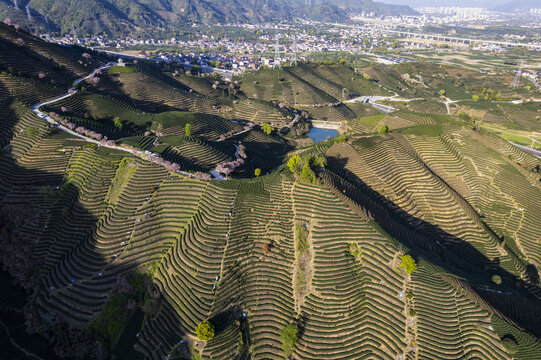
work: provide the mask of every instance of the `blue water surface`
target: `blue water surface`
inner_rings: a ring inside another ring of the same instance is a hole
[[[339,135],[338,131],[336,130],[329,129],[311,128],[308,134],[309,137],[316,143],[335,137]]]

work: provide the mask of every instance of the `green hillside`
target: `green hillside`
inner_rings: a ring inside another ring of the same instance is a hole
[[[59,120],[52,126],[32,110],[32,105],[64,94],[74,81],[109,61],[75,48],[53,46],[3,24],[0,28],[0,45],[10,53],[0,57],[0,200],[0,324],[2,356],[13,359],[35,356],[45,359],[286,359],[541,359],[540,243],[541,221],[541,160],[487,131],[484,120],[463,115],[461,103],[448,111],[437,93],[457,69],[417,63],[408,70],[426,80],[424,85],[401,78],[408,69],[400,66],[352,69],[344,65],[303,64],[298,67],[248,72],[231,85],[220,79],[195,76],[167,66],[128,61],[127,70],[105,69],[79,84],[75,94],[41,107],[42,112]],[[418,111],[424,105],[405,103],[395,112],[383,114],[367,103],[344,103],[344,95],[416,96],[434,105],[426,112]],[[313,144],[301,130],[312,120],[341,121],[340,137]],[[453,99],[477,89],[474,73],[464,73],[464,85],[447,90]],[[494,102],[468,100],[467,104],[477,109]],[[494,90],[505,75],[487,78]],[[520,91],[503,92],[502,96],[521,97]]]
[[[406,15],[415,13],[411,8],[404,6],[396,6],[364,0],[353,5],[344,6],[342,1],[328,0],[307,6],[305,0],[279,0],[267,1],[259,0],[253,1],[243,0],[239,1],[211,0],[79,0],[16,0],[16,2],[5,0],[0,2],[0,14],[38,33],[92,35],[105,33],[109,35],[121,36],[132,35],[165,30],[173,31],[178,26],[197,22],[206,24],[247,22],[254,23],[266,22],[278,18],[290,19],[296,16],[304,17],[308,15],[312,19],[324,21],[348,21],[350,11],[359,12],[363,10],[380,14]]]

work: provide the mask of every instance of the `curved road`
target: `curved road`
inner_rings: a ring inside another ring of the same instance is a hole
[[[45,120],[52,126],[72,136],[97,145],[112,149],[130,153],[144,160],[150,161],[147,158],[150,154],[136,149],[123,147],[115,145],[109,145],[103,144],[96,140],[80,134],[64,126],[53,119],[47,114],[41,111],[40,108],[45,105],[51,104],[70,97],[77,93],[76,87],[71,87],[66,94],[32,105],[31,110],[39,117]],[[96,74],[96,72],[109,68],[115,65],[115,63],[109,63],[97,69],[87,76],[76,80],[75,79],[74,84],[77,85],[83,81],[88,79]],[[181,171],[176,172],[188,177],[193,177],[193,175],[189,173]]]
[[[76,85],[68,90],[66,94],[32,105],[31,110],[39,117],[45,120],[52,126],[72,136],[97,145],[112,149],[129,153],[147,161],[152,154],[131,148],[128,148],[115,145],[109,145],[103,144],[96,140],[80,134],[64,126],[53,119],[47,114],[39,110],[42,106],[54,103],[70,97],[77,93]],[[392,107],[375,103],[375,101],[381,100],[396,101],[412,101],[417,99],[399,99],[395,96],[390,97],[374,96],[364,96],[346,101],[343,103],[362,102],[367,102],[372,106],[376,105],[383,113],[388,113],[396,111]],[[113,61],[96,69],[87,76],[74,81],[73,84],[77,85],[83,81],[89,79],[99,71],[109,68],[115,65]],[[215,169],[209,172],[216,180],[226,180],[227,178],[218,173]],[[511,142],[514,145],[519,147],[523,150],[534,154],[539,157],[541,153],[530,149]],[[446,105],[448,113],[450,113],[449,104],[457,102],[446,98],[447,102],[442,102]],[[193,174],[179,170],[177,173],[189,177],[194,177]],[[297,121],[298,114],[291,124],[292,125]],[[239,135],[247,130],[234,134],[233,136]],[[236,155],[238,159],[238,149]]]
[[[511,141],[508,142],[515,146],[526,152],[527,152],[541,159],[541,151],[536,150],[516,143]]]

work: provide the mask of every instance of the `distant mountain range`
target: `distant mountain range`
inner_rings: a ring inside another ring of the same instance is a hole
[[[416,12],[407,6],[389,5],[368,0],[349,1],[343,0],[0,0],[0,16],[8,17],[22,25],[30,28],[37,32],[75,33],[79,35],[106,33],[110,35],[123,35],[152,30],[168,30],[185,23],[249,22],[254,23],[298,17],[324,21],[347,21],[351,15],[364,11],[380,14],[415,14]]]
[[[511,2],[495,7],[494,10],[504,12],[514,12],[528,10],[532,8],[540,8],[541,6],[541,2],[538,0],[524,0],[522,1],[515,1]]]

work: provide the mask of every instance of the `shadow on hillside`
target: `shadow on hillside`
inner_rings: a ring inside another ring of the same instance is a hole
[[[214,316],[209,320],[214,326],[215,332],[215,336],[219,336],[232,322],[239,319],[239,315],[243,312],[239,307],[234,306],[229,308],[225,311],[219,313]]]
[[[101,205],[105,211],[105,203],[91,197],[82,200],[79,187],[107,185],[88,182],[82,177],[67,182],[63,171],[65,155],[59,155],[52,149],[46,150],[46,162],[36,164],[38,168],[18,163],[8,146],[0,152],[0,262],[6,273],[0,273],[0,333],[3,337],[1,358],[32,358],[26,352],[42,359],[56,359],[60,356],[71,358],[100,359],[110,358],[109,348],[122,348],[131,360],[143,355],[132,350],[142,323],[133,320],[138,309],[145,308],[152,317],[152,302],[159,301],[160,294],[148,295],[154,287],[150,276],[136,271],[137,262],[123,263],[114,259],[114,255],[122,251],[121,243],[105,244],[98,242],[97,227]],[[4,117],[18,118],[11,108],[16,102],[10,95],[0,99]],[[1,134],[10,142],[14,124],[4,122]],[[0,95],[9,94],[4,85],[0,82]],[[23,164],[31,164],[35,158],[31,156]],[[88,329],[87,324],[90,319],[92,326]],[[44,172],[43,167],[52,169]]]
[[[117,79],[119,75],[106,73],[100,77],[102,80],[98,84],[93,86],[94,91],[98,94],[116,99],[137,109],[149,113],[156,113],[172,111],[190,111],[190,108],[183,108],[169,105],[161,102],[157,102],[145,99],[136,98],[129,94],[124,88],[124,84]],[[182,96],[195,101],[194,95],[182,94]],[[170,90],[179,89],[175,87]],[[140,84],[143,86],[146,84]]]
[[[437,226],[423,220],[408,213],[373,189],[345,167],[349,158],[327,157],[329,171],[321,174],[335,189],[346,196],[358,206],[368,211],[378,225],[394,238],[404,245],[410,247],[412,255],[421,256],[443,268],[449,273],[465,279],[471,283],[476,294],[504,315],[511,319],[520,327],[525,329],[536,336],[541,338],[541,301],[530,293],[527,289],[537,286],[524,281],[502,268],[498,259],[491,260],[466,241],[446,232]],[[491,282],[490,276],[497,273],[504,281],[500,287]]]

